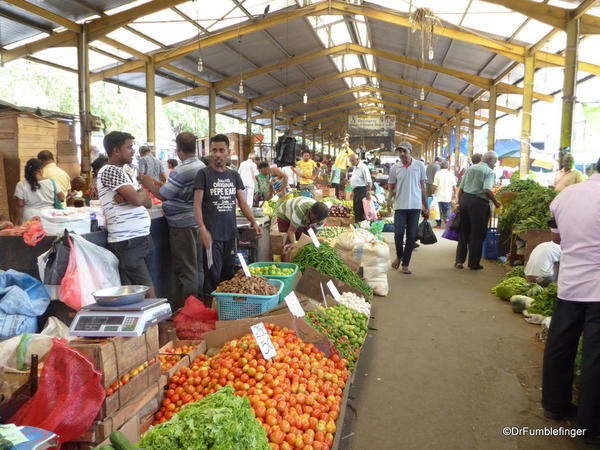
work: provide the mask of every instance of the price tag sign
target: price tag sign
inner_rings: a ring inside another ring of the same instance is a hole
[[[243,253],[237,253],[238,258],[242,267],[244,273],[246,277],[251,277],[251,273],[250,272],[247,264],[242,254]]]
[[[259,323],[250,327],[251,330],[265,360],[268,360],[276,356],[277,352],[263,323]]]
[[[327,286],[328,288],[335,300],[339,302],[341,298],[341,296],[337,288],[334,284],[332,280],[330,280],[327,282]]]
[[[311,239],[314,246],[318,248],[320,247],[320,243],[313,229],[311,228],[308,229],[308,234]]]
[[[305,316],[305,313],[299,300],[294,292],[290,292],[284,299],[291,313],[296,317],[301,317]]]

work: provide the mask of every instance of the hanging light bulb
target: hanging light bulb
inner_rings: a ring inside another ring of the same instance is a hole
[[[413,101],[413,107],[415,107],[415,109],[418,105],[418,103],[416,99]]]
[[[411,115],[411,120],[414,120],[415,118],[415,116],[414,111]]]
[[[421,88],[420,93],[420,100],[424,100],[425,98],[425,92],[424,88]]]
[[[318,124],[318,128],[320,131],[321,127],[321,122],[319,122]]]
[[[202,56],[199,56],[197,63],[197,71],[201,73],[203,70],[204,69]]]
[[[280,104],[279,107],[279,112],[283,112],[284,108],[282,104]]]
[[[428,56],[429,60],[433,60],[434,56],[434,51],[433,46],[430,45],[429,47]]]
[[[409,129],[411,127],[411,123],[409,121],[408,125]]]
[[[307,104],[308,100],[308,96],[306,91],[303,96],[303,103],[306,104]]]
[[[243,80],[240,80],[238,91],[239,94],[242,95],[244,94],[244,89]]]
[[[303,115],[303,120],[306,121],[307,119],[307,115],[305,112]]]

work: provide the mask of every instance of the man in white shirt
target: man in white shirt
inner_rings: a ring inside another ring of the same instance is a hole
[[[136,179],[132,177],[124,170],[124,166],[132,163],[134,152],[133,148],[134,137],[128,133],[113,131],[105,136],[103,143],[109,159],[107,163],[99,170],[97,178],[97,186],[99,198],[107,222],[108,240],[108,248],[119,258],[119,271],[122,285],[143,285],[151,287],[147,294],[148,299],[155,297],[155,293],[150,275],[145,259],[151,252],[150,228],[151,220],[146,208],[151,208],[152,202],[146,191],[141,188]]]
[[[247,204],[252,208],[254,200],[254,195],[256,179],[259,173],[255,160],[256,155],[254,153],[250,153],[247,160],[244,161],[240,164],[238,172],[240,176],[245,187],[244,194],[245,199]]]
[[[439,206],[440,214],[440,218],[436,221],[439,228],[443,219],[445,224],[446,223],[455,195],[455,188],[457,181],[453,173],[448,170],[449,165],[447,161],[441,161],[440,164],[441,169],[435,174],[432,186],[432,193],[434,194]]]
[[[365,218],[365,214],[363,206],[363,199],[371,200],[370,193],[372,186],[372,178],[368,167],[364,162],[360,160],[356,154],[352,154],[350,157],[350,161],[354,168],[350,181],[352,187],[353,197],[353,208],[355,220],[356,223],[362,222]]]
[[[558,266],[561,255],[561,248],[559,244],[550,241],[542,243],[536,246],[532,252],[525,268],[525,277],[530,282],[539,284],[545,286],[557,280],[558,272]]]

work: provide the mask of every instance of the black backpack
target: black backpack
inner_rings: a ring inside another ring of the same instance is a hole
[[[275,162],[278,166],[285,166],[294,165],[296,161],[296,139],[290,136],[286,135],[281,135],[278,139],[275,149],[276,153]]]

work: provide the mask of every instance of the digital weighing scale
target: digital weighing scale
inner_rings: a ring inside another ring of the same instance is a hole
[[[130,337],[140,336],[152,325],[165,320],[171,316],[171,308],[166,299],[145,299],[136,303],[120,306],[103,306],[95,303],[83,307],[77,314],[70,326],[70,335],[86,337],[111,337],[115,336]]]

